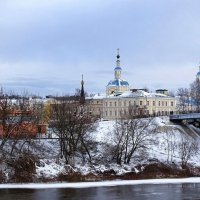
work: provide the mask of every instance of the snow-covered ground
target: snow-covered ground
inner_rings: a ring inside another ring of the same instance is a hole
[[[157,160],[161,162],[167,162],[167,161],[179,164],[181,163],[181,159],[178,153],[178,148],[175,143],[181,140],[181,135],[186,134],[180,126],[170,124],[168,117],[156,117],[153,122],[159,127],[157,132],[150,136],[154,142],[150,143],[147,147],[146,152],[146,158],[140,159],[139,160],[135,159],[128,165],[125,164],[119,165],[112,163],[103,163],[91,165],[92,164],[82,164],[81,162],[77,162],[76,166],[73,171],[79,172],[83,175],[86,175],[90,173],[101,172],[109,171],[111,169],[115,171],[117,175],[121,175],[134,170],[137,174],[137,170],[134,165],[145,163],[150,163]],[[103,149],[102,144],[112,144],[113,140],[114,134],[115,121],[101,121],[97,123],[97,128],[95,132],[91,133],[93,140],[99,143],[98,151],[96,152],[95,156],[98,157],[102,154]],[[54,159],[41,159],[42,164],[39,166],[37,166],[37,175],[45,177],[52,177],[56,176],[61,173],[65,171],[64,164],[64,160],[57,160],[55,156]],[[58,154],[58,147],[55,148],[56,145],[51,142],[47,141],[43,142],[42,146],[47,146],[50,151],[51,148],[54,152],[54,155]],[[200,166],[200,157],[197,153],[197,155],[192,157],[189,161],[193,166]],[[172,144],[174,144],[173,149],[170,145],[168,141]],[[138,153],[137,157],[141,157]]]
[[[182,135],[187,135],[186,130],[182,127],[178,125],[174,125],[170,123],[168,117],[156,117],[154,120],[154,124],[158,125],[158,130],[154,133],[149,135],[149,139],[152,139],[152,142],[149,142],[145,150],[141,155],[141,152],[136,152],[130,164],[126,164],[118,165],[112,162],[106,162],[103,157],[104,145],[107,144],[112,144],[114,140],[114,129],[117,121],[98,121],[96,130],[91,134],[92,139],[97,143],[97,151],[93,152],[93,155],[97,162],[92,163],[94,164],[86,163],[82,163],[81,159],[77,158],[76,162],[76,166],[71,170],[75,172],[81,173],[82,175],[86,175],[91,173],[95,174],[102,173],[112,170],[118,175],[122,175],[129,172],[139,172],[137,167],[137,165],[146,164],[158,161],[165,163],[169,162],[174,163],[178,166],[180,166],[181,160],[178,147],[176,143],[181,140]],[[61,159],[59,153],[59,144],[57,140],[53,140],[36,140],[32,146],[33,151],[35,155],[39,155],[40,159],[36,166],[36,177],[43,177],[52,178],[56,177],[60,174],[65,174],[67,168],[69,170],[70,167],[65,165],[64,159]],[[189,163],[194,166],[200,166],[200,154],[197,154],[189,159]],[[7,166],[2,164],[0,167],[5,174],[9,174],[9,169]],[[195,137],[198,142],[200,137]]]

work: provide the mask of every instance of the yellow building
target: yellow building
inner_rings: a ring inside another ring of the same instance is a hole
[[[121,118],[127,114],[128,114],[130,107],[133,106],[137,107],[138,115],[166,115],[173,114],[176,110],[176,101],[174,97],[168,96],[168,91],[163,89],[156,90],[156,93],[149,93],[143,90],[135,89],[130,91],[129,83],[121,78],[122,69],[120,66],[119,51],[117,57],[116,66],[114,72],[115,79],[109,82],[106,88],[106,94],[102,94],[94,95],[93,97],[87,98],[87,100],[90,106],[90,110],[93,115],[97,116],[106,120],[112,120],[116,119]]]
[[[176,102],[174,97],[171,97],[163,94],[155,93],[148,93],[144,91],[140,90],[136,90],[138,91],[132,92],[133,91],[125,92],[120,95],[114,96],[116,95],[110,95],[103,99],[103,114],[102,118],[105,119],[116,119],[128,115],[130,107],[136,107],[138,112],[137,115],[147,115],[145,116],[152,115],[166,115],[173,114],[176,110]]]

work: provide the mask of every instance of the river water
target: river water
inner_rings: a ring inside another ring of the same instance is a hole
[[[128,185],[121,186],[105,187],[70,189],[66,188],[66,189],[61,188],[53,189],[0,189],[0,200],[123,200],[121,199],[130,200],[190,200],[190,199],[194,200],[200,199],[200,183],[186,183],[184,184],[171,184],[149,185],[137,185],[127,186]]]

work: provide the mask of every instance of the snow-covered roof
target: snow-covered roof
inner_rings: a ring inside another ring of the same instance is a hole
[[[137,90],[136,92],[128,91],[124,92],[119,96],[122,97],[145,97],[150,96],[150,94],[146,92],[141,90]]]
[[[94,99],[102,99],[106,98],[106,94],[98,94],[100,93],[93,95],[95,96],[90,97],[86,97],[87,100]]]
[[[131,91],[127,91],[119,93],[114,93],[110,95],[102,94],[95,94],[94,96],[90,97],[86,97],[86,99],[95,99],[99,100],[97,99],[115,98],[130,98],[143,97],[156,98],[160,97],[161,98],[171,98],[171,97],[164,94],[158,93],[149,93],[142,90],[138,90],[134,92]]]
[[[130,91],[127,91],[120,94],[112,94],[106,97],[108,98],[112,98],[116,97],[121,98],[141,97],[148,97],[155,98],[159,97],[164,98],[169,98],[171,97],[164,94],[158,93],[149,93],[142,90],[138,90],[134,92]]]

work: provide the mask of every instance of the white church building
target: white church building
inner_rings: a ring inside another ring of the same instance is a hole
[[[118,50],[116,65],[114,69],[114,80],[109,81],[106,87],[106,94],[101,94],[103,95],[98,94],[91,97],[87,98],[87,101],[90,106],[91,113],[104,119],[107,120],[117,119],[120,118],[128,113],[131,106],[136,107],[139,113],[137,114],[146,115],[168,115],[174,113],[176,110],[176,102],[175,98],[168,95],[168,91],[163,89],[159,89],[154,93],[150,93],[145,90],[139,89],[131,89],[128,82],[122,78],[122,69],[120,65],[120,56]]]

